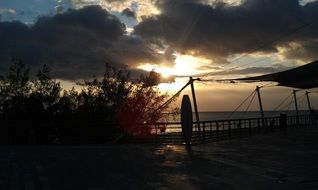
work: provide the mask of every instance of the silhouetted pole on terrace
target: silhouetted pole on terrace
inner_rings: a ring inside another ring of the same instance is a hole
[[[200,80],[199,78],[195,79],[194,80],[191,76],[189,79],[189,80],[191,87],[192,96],[193,100],[194,108],[195,112],[196,120],[198,127],[198,131],[201,131],[200,125],[199,122],[200,122],[199,115],[198,111],[196,98],[195,94],[194,83],[192,83],[196,80]]]
[[[293,90],[294,100],[296,113],[296,117],[297,127],[299,124],[299,113],[297,99],[297,95],[296,94],[297,90]]]
[[[262,102],[260,92],[260,88],[262,87],[256,86],[256,90],[258,97],[259,105],[261,114],[262,122],[263,126],[265,126],[264,118],[264,114]]]
[[[309,93],[310,92],[306,91],[306,95],[309,112],[310,111],[312,110],[310,101],[309,97]]]

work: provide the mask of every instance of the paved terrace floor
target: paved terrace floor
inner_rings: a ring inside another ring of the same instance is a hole
[[[36,189],[47,190],[95,190],[118,189],[245,189],[318,189],[318,129],[306,129],[272,134],[262,135],[241,139],[235,139],[195,146],[189,151],[184,146],[166,145],[157,146],[148,144],[136,145],[74,146],[0,146],[0,190],[32,190]]]

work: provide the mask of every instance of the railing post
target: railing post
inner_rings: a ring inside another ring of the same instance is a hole
[[[315,113],[313,109],[311,116],[312,123],[313,127],[317,127],[317,118]]]
[[[270,128],[267,117],[265,120],[264,118],[265,121],[265,125],[267,133],[269,130],[270,132]]]
[[[305,117],[306,125],[306,126],[311,127],[310,116],[311,115]]]
[[[241,121],[240,119],[238,124],[239,130],[239,135],[241,138],[242,134],[242,129],[241,131],[242,127],[241,129],[242,125],[241,127]]]
[[[280,114],[279,125],[281,129],[286,129],[287,127],[287,118],[286,114]]]
[[[249,118],[249,135],[251,135],[251,120]]]
[[[270,127],[270,131],[273,132],[274,130],[274,126],[275,122],[273,118],[272,120],[271,118],[269,126]]]
[[[217,120],[216,125],[216,130],[217,140],[219,140],[219,122]]]
[[[230,139],[231,137],[231,121],[228,121],[228,135]]]
[[[205,140],[205,127],[206,127],[204,122],[203,125],[203,143]]]

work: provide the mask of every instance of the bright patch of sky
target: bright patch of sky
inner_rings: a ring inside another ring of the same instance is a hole
[[[13,21],[17,20],[22,22],[25,23],[30,24],[34,23],[39,16],[44,15],[53,15],[57,13],[57,11],[61,11],[61,9],[66,9],[71,8],[71,4],[65,1],[57,0],[26,0],[28,1],[22,0],[1,0],[1,4],[0,11],[2,21]]]
[[[299,0],[299,3],[302,5],[306,5],[308,3],[318,1],[316,0]]]
[[[130,32],[132,31],[134,26],[137,25],[137,20],[131,17],[128,17],[122,14],[123,13],[115,12],[110,12],[121,20],[121,22],[125,23],[126,26],[128,31],[126,32]]]
[[[97,0],[30,0],[26,1],[20,0],[1,0],[0,15],[0,21],[20,21],[27,24],[32,24],[36,21],[39,16],[46,15],[52,15],[63,12],[70,8],[80,8],[84,6],[93,5],[100,5],[107,8],[110,12],[119,18],[122,22],[126,24],[127,32],[130,33],[133,31],[133,27],[139,22],[135,18],[129,17],[122,14],[120,9],[115,9],[111,10],[107,7],[103,1]],[[135,2],[129,3],[129,8],[133,11],[137,11],[140,6]]]

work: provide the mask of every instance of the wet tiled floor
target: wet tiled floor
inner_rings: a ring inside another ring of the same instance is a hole
[[[318,129],[304,129],[260,135],[248,138],[235,139],[195,146],[190,149],[180,145],[151,145],[147,144],[131,145],[72,146],[0,146],[0,190],[88,190],[127,189],[251,189],[318,189]]]

